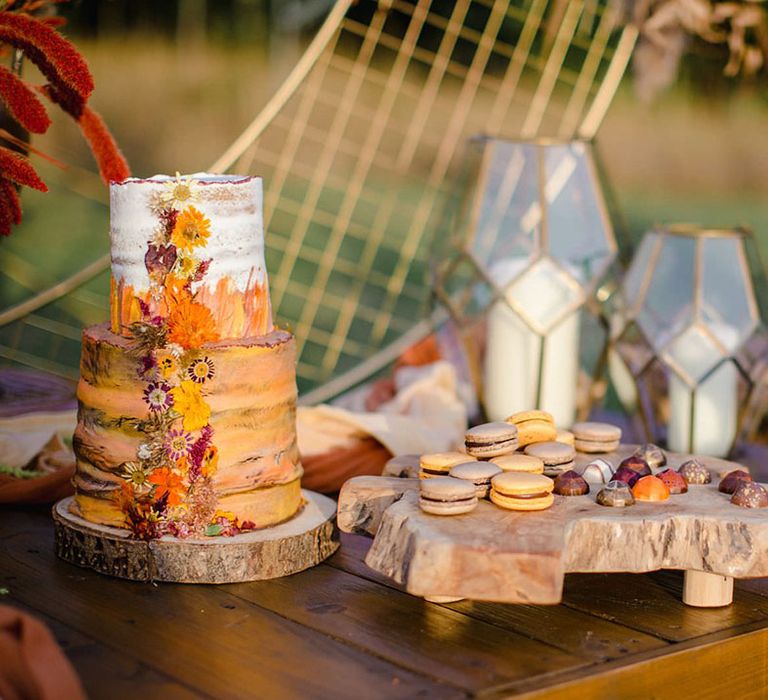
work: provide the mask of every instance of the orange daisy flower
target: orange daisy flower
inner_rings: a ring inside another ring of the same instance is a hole
[[[157,487],[154,494],[155,499],[161,499],[167,492],[168,496],[167,502],[168,506],[175,506],[182,503],[184,490],[183,479],[180,475],[176,474],[168,467],[163,467],[153,471],[147,480]]]
[[[191,251],[196,247],[205,245],[210,234],[210,220],[204,216],[202,212],[192,206],[190,206],[181,212],[178,216],[171,235],[171,240],[177,249],[184,251]]]
[[[169,305],[169,314],[167,320],[168,330],[167,339],[170,343],[175,343],[187,349],[200,347],[205,343],[218,340],[219,336],[214,327],[214,319],[209,309],[204,305],[194,301],[189,294],[180,294],[174,298],[174,302]]]

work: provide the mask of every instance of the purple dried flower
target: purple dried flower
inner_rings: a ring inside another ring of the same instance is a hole
[[[156,411],[160,412],[169,409],[173,404],[173,397],[171,394],[171,386],[165,382],[151,382],[144,392],[144,401],[148,404],[151,411]]]

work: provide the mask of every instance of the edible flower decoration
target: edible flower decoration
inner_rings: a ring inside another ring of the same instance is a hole
[[[190,251],[197,247],[205,245],[210,234],[210,221],[199,210],[191,205],[180,213],[177,218],[171,236],[171,241],[179,250]]]
[[[203,357],[195,360],[191,363],[187,370],[189,378],[198,383],[203,383],[208,380],[212,379],[215,375],[215,370],[213,362],[207,357]]]
[[[184,429],[188,431],[200,430],[207,425],[210,417],[210,406],[204,401],[198,384],[190,380],[182,380],[179,385],[171,391],[174,404],[174,410],[182,416]]]

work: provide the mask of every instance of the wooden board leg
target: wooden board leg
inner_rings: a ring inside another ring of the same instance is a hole
[[[691,570],[687,570],[684,574],[683,601],[686,605],[698,607],[720,607],[730,605],[733,599],[733,578],[705,572]]]

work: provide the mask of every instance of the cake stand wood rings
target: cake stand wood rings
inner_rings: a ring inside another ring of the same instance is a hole
[[[132,580],[189,583],[231,583],[275,578],[295,573],[317,565],[338,549],[338,534],[334,522],[336,504],[332,499],[314,492],[302,490],[306,503],[301,512],[289,521],[276,526],[228,537],[178,538],[166,536],[156,540],[144,541],[132,538],[125,529],[95,525],[71,513],[69,507],[73,498],[64,498],[53,507],[56,554],[65,561],[109,575]]]
[[[596,487],[587,495],[569,498],[557,496],[551,509],[537,512],[511,512],[482,500],[474,511],[460,516],[433,516],[420,511],[418,478],[356,477],[345,484],[339,496],[338,523],[341,530],[375,537],[365,561],[368,566],[402,584],[407,592],[433,600],[448,597],[514,603],[555,604],[561,601],[565,573],[647,572],[660,569],[685,570],[683,601],[691,606],[714,607],[732,603],[733,579],[768,576],[768,509],[745,509],[729,503],[729,496],[718,491],[719,476],[741,466],[724,460],[702,459],[713,475],[712,484],[689,487],[689,491],[660,503],[641,503],[625,508],[606,508],[595,503]],[[617,452],[602,455],[615,465],[634,450],[634,446],[621,446]],[[668,453],[669,467],[676,468],[690,456]],[[580,472],[594,456],[578,454],[575,469]]]

